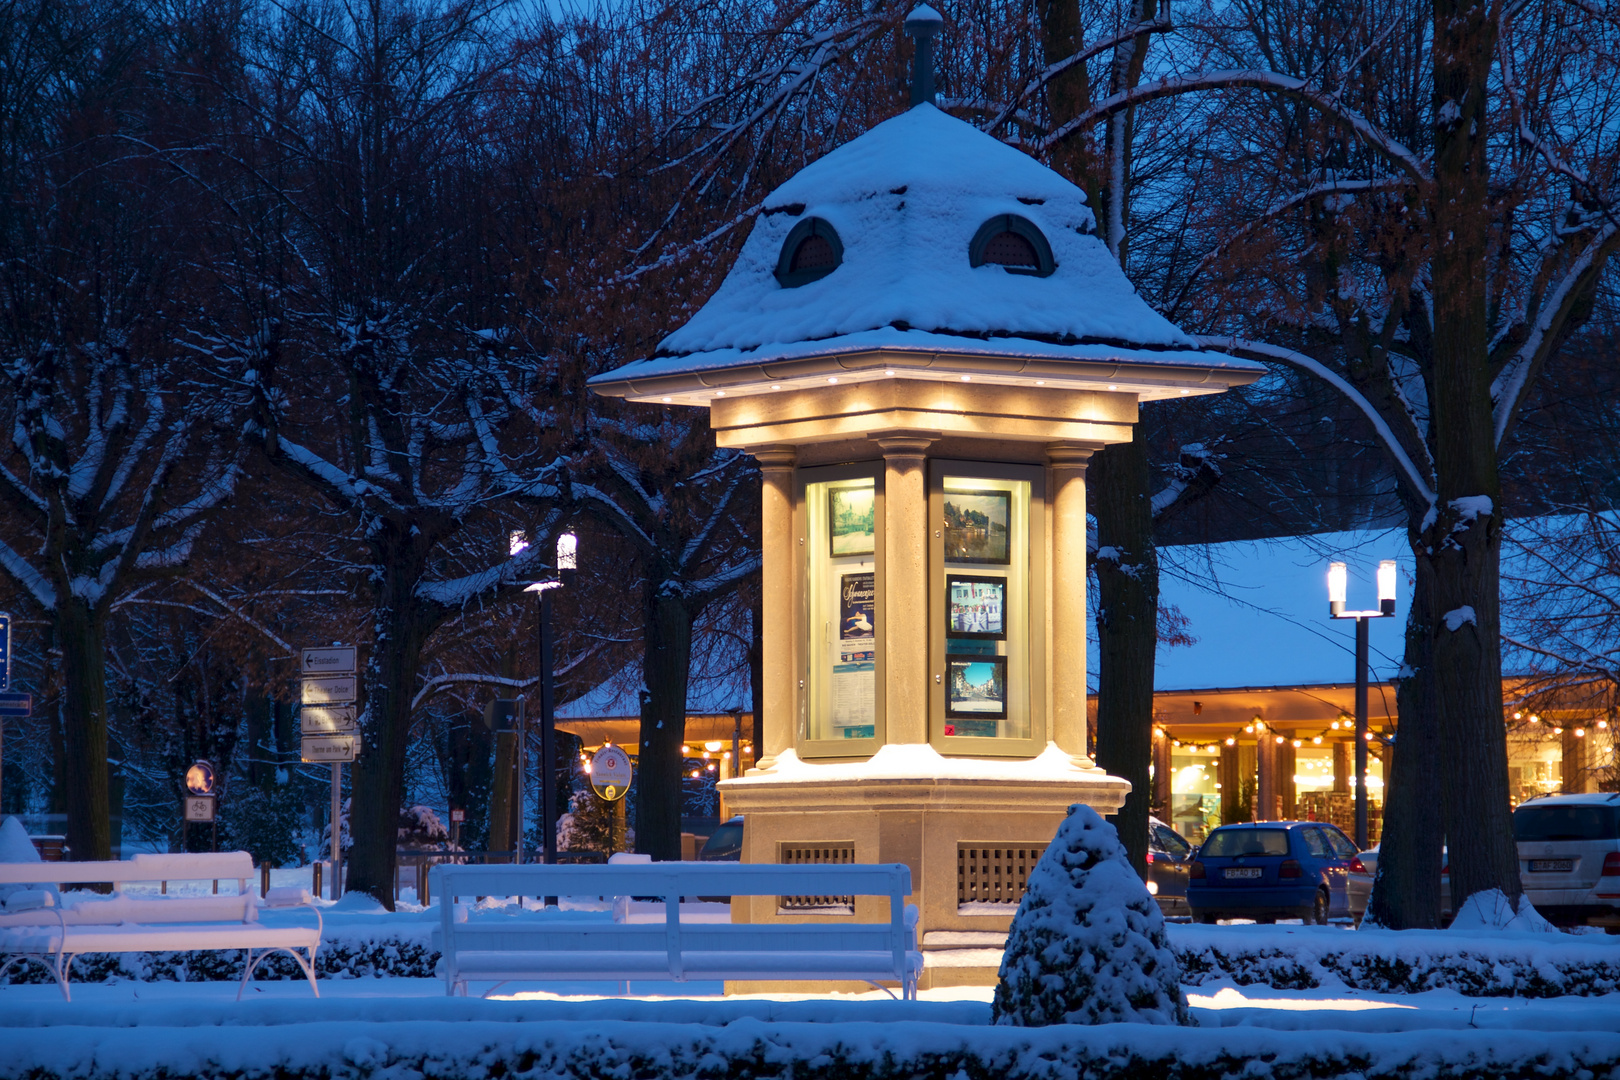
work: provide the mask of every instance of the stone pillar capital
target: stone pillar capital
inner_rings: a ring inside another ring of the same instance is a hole
[[[940,433],[925,431],[895,431],[871,436],[871,440],[879,446],[883,453],[885,459],[923,457],[930,446],[940,438]]]
[[[1087,466],[1091,457],[1102,446],[1085,443],[1053,443],[1046,446],[1046,454],[1049,465],[1056,467],[1065,467],[1077,468],[1083,471]]]
[[[748,451],[758,463],[763,473],[790,471],[796,466],[797,448],[792,446],[765,446]]]

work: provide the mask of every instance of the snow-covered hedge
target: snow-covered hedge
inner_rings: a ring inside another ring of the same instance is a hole
[[[1620,942],[1606,936],[1523,934],[1461,934],[1451,931],[1345,931],[1327,927],[1228,927],[1174,926],[1170,938],[1180,963],[1184,986],[1227,980],[1243,985],[1267,985],[1282,989],[1306,989],[1338,985],[1376,993],[1417,993],[1444,988],[1475,997],[1515,996],[1530,998],[1603,995],[1620,990]]]
[[[993,1027],[920,1021],[823,1023],[746,1021],[723,1025],[550,1019],[523,1023],[473,1020],[403,1023],[366,1022],[175,1027],[103,1027],[69,1038],[60,1027],[5,1027],[0,1080],[164,1080],[227,1076],[244,1080],[345,1080],[364,1077],[537,1080],[775,1080],[1135,1080],[1146,1076],[1182,1080],[1293,1080],[1350,1076],[1363,1080],[1614,1077],[1620,1060],[1620,1035],[1611,1032],[1434,1030],[1391,1034],[1332,1031],[1299,1032],[1246,1028],[1206,1029],[1125,1024],[1099,1026]]]
[[[1379,993],[1415,993],[1444,988],[1479,997],[1524,997],[1593,996],[1620,991],[1620,939],[1603,936],[1539,935],[1456,936],[1447,931],[1350,931],[1328,927],[1170,925],[1167,937],[1179,963],[1183,985],[1196,986],[1223,981],[1288,989],[1340,986]],[[428,942],[427,925],[413,924],[408,933],[388,934],[383,928],[329,932],[316,960],[321,976],[328,978],[402,977],[433,978],[438,955]],[[241,976],[240,951],[85,955],[74,961],[74,982],[97,982],[115,978],[187,981],[235,980]],[[302,978],[290,959],[272,955],[260,969],[263,978]],[[14,968],[2,982],[44,983],[51,979],[41,966],[30,964]]]

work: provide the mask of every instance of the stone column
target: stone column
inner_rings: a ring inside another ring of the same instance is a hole
[[[1051,740],[1084,766],[1093,766],[1086,740],[1087,698],[1087,563],[1086,466],[1094,448],[1069,445],[1055,445],[1047,447],[1051,548],[1051,652],[1048,669],[1052,690]]]
[[[1278,749],[1275,733],[1268,727],[1257,724],[1257,739],[1256,750],[1258,762],[1255,812],[1257,820],[1279,820],[1278,794],[1276,780]]]
[[[875,439],[885,458],[883,526],[882,605],[878,620],[883,643],[884,742],[888,744],[919,744],[928,742],[928,706],[930,694],[928,553],[930,536],[927,509],[926,451],[937,435],[910,432],[889,434]]]
[[[781,752],[796,745],[798,711],[797,664],[796,655],[799,634],[794,618],[796,583],[801,557],[793,521],[796,452],[790,446],[753,451],[763,474],[761,498],[762,590],[762,707],[759,727],[764,745],[756,749],[755,769],[769,768]]]
[[[1172,791],[1173,769],[1171,740],[1161,727],[1154,726],[1152,752],[1154,771],[1151,810],[1172,826],[1173,795]]]

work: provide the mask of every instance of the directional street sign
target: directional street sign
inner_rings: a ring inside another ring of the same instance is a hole
[[[302,735],[350,735],[359,733],[357,710],[352,706],[302,706],[299,714]]]
[[[301,650],[300,665],[300,673],[305,676],[351,674],[356,672],[357,650],[354,646],[337,647],[311,648]]]
[[[315,736],[305,735],[301,741],[301,760],[307,763],[330,763],[351,762],[356,759],[359,741],[355,735],[325,735]]]
[[[28,693],[0,693],[0,717],[31,717],[32,694]]]
[[[306,705],[348,704],[358,700],[358,680],[353,674],[333,677],[305,678],[301,681],[301,704]]]
[[[11,617],[8,613],[0,612],[0,691],[9,690],[11,677]]]

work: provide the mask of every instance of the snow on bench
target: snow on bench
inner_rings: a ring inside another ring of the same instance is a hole
[[[896,982],[906,999],[914,999],[923,958],[916,948],[916,907],[904,903],[912,885],[908,866],[867,864],[778,865],[672,862],[622,865],[437,866],[432,872],[442,920],[434,935],[448,994],[466,994],[469,981],[560,980],[641,981],[744,980]],[[826,917],[815,923],[739,923],[711,921],[713,916],[680,902],[684,896],[888,896],[890,918],[885,922],[858,922],[853,915]],[[661,899],[665,917],[657,923],[622,917],[613,923],[584,919],[566,910],[537,916],[457,902],[459,897],[593,896]]]
[[[187,854],[141,854],[123,861],[0,863],[0,977],[15,964],[31,960],[47,966],[68,1001],[71,963],[78,954],[93,953],[242,949],[247,951],[238,1000],[257,966],[273,952],[286,952],[298,963],[318,998],[313,964],[323,930],[322,916],[303,889],[271,888],[262,902],[247,886],[255,867],[247,852]],[[140,882],[237,879],[237,895],[136,897],[120,892],[122,885]],[[307,906],[315,915],[315,926],[268,926],[257,921],[260,909],[288,909]],[[63,886],[110,882],[115,891],[109,895],[79,893],[62,896]]]

